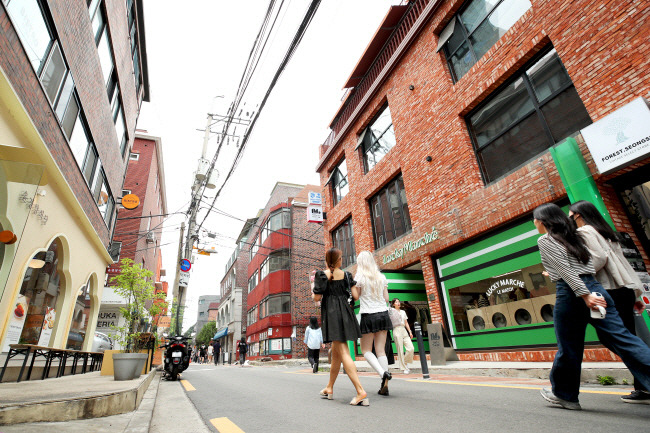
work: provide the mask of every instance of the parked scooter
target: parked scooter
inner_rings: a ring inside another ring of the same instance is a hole
[[[169,337],[168,341],[162,346],[159,348],[165,348],[164,359],[164,370],[166,378],[173,381],[177,380],[179,374],[188,368],[190,360],[187,341],[190,337],[178,336]]]

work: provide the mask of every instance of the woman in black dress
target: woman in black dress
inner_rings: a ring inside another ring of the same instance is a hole
[[[333,387],[339,373],[341,362],[358,395],[350,401],[350,405],[356,405],[369,406],[367,395],[360,382],[355,364],[350,355],[347,343],[350,340],[354,341],[361,337],[360,327],[348,300],[350,291],[352,291],[356,283],[348,272],[344,272],[340,269],[342,254],[340,250],[334,248],[327,251],[325,259],[328,269],[324,271],[318,271],[315,276],[312,299],[317,302],[321,300],[321,318],[323,339],[325,343],[332,342],[332,361],[330,369],[330,377],[327,386],[319,392],[322,398],[333,399]]]

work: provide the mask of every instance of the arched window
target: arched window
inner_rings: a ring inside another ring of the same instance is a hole
[[[90,279],[85,285],[81,287],[77,294],[76,302],[74,307],[74,311],[66,345],[67,349],[81,350],[85,336],[90,309],[90,298],[89,294],[90,284]]]

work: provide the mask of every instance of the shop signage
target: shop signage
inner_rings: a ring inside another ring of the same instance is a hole
[[[627,166],[650,155],[650,110],[644,99],[640,97],[627,104],[589,126],[580,131],[600,173],[605,174]]]
[[[42,324],[42,328],[37,345],[40,346],[49,346],[50,338],[53,330],[56,314],[55,309],[50,307],[46,307],[47,311]]]
[[[405,243],[402,247],[396,249],[388,255],[382,257],[382,263],[385,264],[389,263],[394,260],[398,259],[404,256],[405,253],[415,251],[423,246],[432,242],[435,240],[439,239],[439,235],[434,226],[430,233],[426,233],[420,238],[414,241],[409,241]]]
[[[97,322],[96,329],[113,329],[118,326],[119,318],[119,311],[100,311]]]
[[[129,210],[132,210],[138,207],[140,203],[140,201],[138,196],[134,194],[128,194],[124,196],[123,196],[121,200],[121,203],[123,207]]]
[[[10,344],[16,344],[19,342],[20,338],[28,311],[29,299],[23,295],[18,295],[13,309],[10,313],[11,316],[8,323],[5,341],[5,346],[2,351],[8,353]]]
[[[307,208],[307,214],[308,222],[312,222],[321,223],[323,222],[323,217],[322,206],[320,205],[309,205]]]
[[[516,287],[521,288],[525,288],[525,282],[520,280],[514,279],[503,279],[495,282],[487,289],[486,294],[489,298],[491,294],[496,291],[496,294],[502,294],[514,291]]]
[[[309,192],[308,195],[308,204],[311,205],[322,205],[322,197],[320,193],[313,192]]]

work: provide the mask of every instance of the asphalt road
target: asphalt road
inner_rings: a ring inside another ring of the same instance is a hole
[[[650,405],[628,404],[622,402],[619,397],[630,389],[595,386],[584,388],[581,394],[582,411],[569,411],[547,403],[540,395],[539,390],[546,382],[534,379],[519,379],[455,377],[438,377],[425,381],[414,374],[407,378],[396,373],[390,384],[390,397],[376,395],[380,382],[379,377],[368,374],[361,377],[362,383],[370,398],[370,407],[353,407],[348,404],[355,394],[347,375],[340,375],[336,383],[333,401],[321,399],[317,393],[326,385],[329,373],[312,374],[310,370],[293,367],[274,366],[254,367],[192,365],[183,375],[187,395],[211,430],[219,433],[247,432],[389,432],[554,432],[635,432],[650,431]]]

